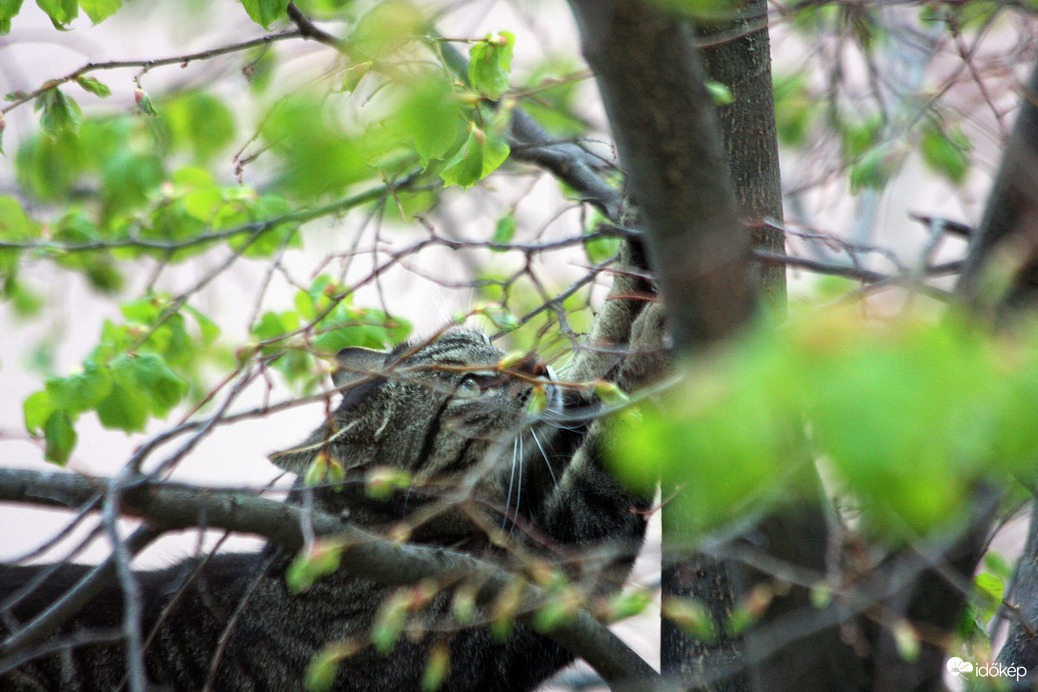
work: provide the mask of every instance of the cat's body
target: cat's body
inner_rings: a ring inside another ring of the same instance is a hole
[[[566,558],[567,571],[588,593],[616,588],[626,575],[644,533],[647,498],[634,496],[618,485],[600,465],[601,434],[589,414],[595,403],[588,394],[551,385],[544,362],[532,357],[510,365],[500,361],[503,354],[478,332],[454,329],[427,343],[401,346],[388,354],[348,348],[339,358],[343,368],[334,380],[344,393],[341,407],[299,447],[273,456],[274,463],[303,477],[319,455],[354,479],[382,466],[407,471],[413,483],[380,500],[369,497],[362,482],[296,488],[290,502],[312,501],[314,508],[337,514],[374,531],[406,530],[413,542],[443,546],[512,565],[520,561],[502,544],[552,559]],[[339,571],[322,578],[302,593],[289,592],[284,571],[293,557],[270,545],[259,554],[215,554],[199,570],[191,560],[161,571],[140,573],[143,635],[155,633],[144,654],[149,684],[156,689],[197,690],[279,690],[302,689],[307,668],[324,647],[337,641],[356,651],[342,660],[335,682],[335,690],[418,690],[433,646],[449,648],[449,668],[441,690],[530,690],[572,659],[572,655],[553,641],[518,623],[505,641],[494,638],[486,624],[462,626],[452,618],[453,589],[442,590],[410,617],[426,630],[424,636],[407,630],[388,654],[379,653],[370,643],[371,624],[392,588]],[[72,647],[34,659],[0,677],[0,690],[109,690],[121,684],[127,666],[121,642]],[[101,631],[116,636],[122,623],[123,592],[114,584],[63,626],[56,638]],[[7,614],[22,624],[64,592],[87,568],[68,564]],[[37,567],[0,568],[0,604],[36,572]],[[531,398],[547,409],[541,421],[531,426]],[[0,635],[11,627],[0,619]]]

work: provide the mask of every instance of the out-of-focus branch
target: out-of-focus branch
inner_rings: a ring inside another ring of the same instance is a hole
[[[290,551],[300,550],[304,543],[300,508],[243,492],[143,480],[125,484],[121,496],[123,514],[145,518],[148,533],[194,528],[203,526],[263,536]],[[339,518],[317,511],[308,511],[306,518],[316,535],[334,535],[345,544],[340,569],[388,585],[409,585],[428,577],[446,582],[478,577],[480,602],[488,602],[515,578],[503,569],[461,552],[389,541],[353,526]],[[547,635],[587,661],[615,689],[650,691],[663,689],[657,673],[588,612],[582,609]],[[56,474],[0,468],[0,500],[42,506],[77,507],[90,500],[107,481],[71,474]],[[530,622],[538,604],[546,597],[538,587],[526,584],[520,618]],[[0,649],[5,654],[17,654],[16,645],[22,647],[32,642],[13,642],[11,638]],[[85,591],[79,594],[81,608],[89,598]]]
[[[1038,65],[1036,65],[1028,83],[1022,91],[1022,106],[973,241],[958,288],[961,296],[975,309],[983,309],[998,304],[1002,309],[1033,306],[1038,295]],[[1000,294],[998,289],[1001,284],[996,278],[1009,273],[1008,293]]]

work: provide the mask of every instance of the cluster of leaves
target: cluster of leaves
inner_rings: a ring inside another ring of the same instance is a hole
[[[162,418],[189,393],[189,382],[200,382],[198,370],[219,335],[219,328],[199,311],[176,303],[167,295],[155,294],[120,306],[125,322],[105,321],[98,344],[84,361],[81,371],[68,376],[47,378],[44,388],[29,396],[23,406],[26,427],[31,434],[46,439],[46,459],[61,465],[67,461],[76,443],[75,423],[80,414],[93,410],[104,427],[132,432],[142,431],[150,417]],[[196,325],[189,331],[186,313]]]
[[[866,530],[897,539],[908,539],[962,518],[972,487],[986,477],[1031,473],[1038,450],[1038,431],[1027,422],[1038,401],[1038,349],[1033,334],[1015,338],[991,336],[965,320],[949,318],[936,326],[906,318],[879,326],[865,326],[851,313],[839,311],[799,319],[780,332],[755,333],[730,351],[690,365],[680,383],[658,401],[644,403],[628,414],[624,433],[616,436],[612,451],[618,471],[632,483],[645,484],[662,475],[668,486],[683,488],[673,500],[687,519],[690,540],[775,499],[801,493],[799,465],[818,461],[826,465],[864,509],[862,522]]]
[[[445,186],[470,187],[498,168],[508,156],[507,132],[515,102],[506,99],[496,104],[508,88],[514,38],[509,32],[493,33],[471,45],[467,85],[459,83],[443,66],[429,65],[429,43],[400,42],[400,37],[421,36],[428,31],[423,17],[405,3],[384,2],[360,19],[349,38],[340,98],[329,99],[327,94],[302,92],[277,104],[262,131],[278,159],[281,187],[299,200],[310,200],[340,193],[347,187],[362,181],[403,176],[417,165],[424,173],[439,178]],[[350,121],[342,115],[351,111],[347,103],[354,93],[369,87],[379,98],[370,100],[362,116]]]
[[[146,255],[175,263],[224,243],[248,256],[266,256],[286,243],[298,244],[295,222],[277,222],[290,211],[282,196],[270,193],[260,195],[245,186],[220,184],[206,165],[230,143],[237,130],[229,108],[222,100],[204,91],[187,91],[161,100],[161,117],[137,115],[86,118],[35,134],[20,145],[15,162],[21,189],[35,201],[63,207],[61,215],[44,224],[30,218],[14,199],[4,198],[5,213],[0,239],[8,243],[0,261],[0,277],[5,283],[5,295],[27,309],[38,302],[26,299],[32,293],[16,279],[20,257],[51,259],[64,269],[82,272],[94,288],[106,292],[118,291],[124,282],[116,264]],[[187,159],[185,165],[169,170],[177,155]],[[71,99],[57,99],[71,109]]]

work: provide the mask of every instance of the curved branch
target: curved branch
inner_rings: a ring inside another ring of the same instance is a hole
[[[122,514],[144,518],[149,531],[171,531],[203,526],[263,536],[289,551],[298,551],[304,544],[302,509],[240,490],[224,490],[174,483],[143,480],[126,485],[122,495]],[[452,550],[391,542],[320,511],[310,511],[305,518],[317,535],[336,535],[345,545],[339,568],[354,575],[389,585],[404,586],[432,576],[449,580],[476,576],[483,586],[478,596],[483,603],[495,597],[514,578],[510,573],[490,563]],[[660,687],[660,676],[606,627],[585,610],[578,611],[573,618],[544,634],[586,660],[615,689],[651,691]],[[108,481],[71,474],[50,473],[0,468],[0,500],[44,506],[77,507],[91,499]],[[526,582],[524,602],[531,604],[518,619],[530,622],[535,607],[546,598],[541,589]]]

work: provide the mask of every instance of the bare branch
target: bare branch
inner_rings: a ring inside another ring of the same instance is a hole
[[[204,526],[263,536],[289,551],[298,551],[304,543],[300,508],[240,491],[227,491],[174,483],[139,481],[127,484],[122,496],[122,512],[147,519],[147,527],[134,535],[143,537],[168,531]],[[482,585],[478,598],[482,603],[490,600],[514,578],[505,570],[466,554],[438,548],[392,542],[355,527],[334,516],[313,509],[306,516],[316,535],[335,535],[346,544],[340,569],[388,585],[410,585],[428,576],[450,581],[476,576]],[[660,689],[659,675],[586,610],[579,610],[573,619],[561,624],[547,635],[589,662],[615,689],[645,690]],[[0,500],[46,506],[80,506],[95,495],[103,480],[70,474],[53,474],[0,468]],[[39,627],[29,637],[24,630],[6,642],[0,651],[9,655],[43,636]],[[531,619],[536,605],[545,598],[541,589],[526,583],[522,619]],[[114,557],[89,575],[95,587],[102,577],[112,576]],[[78,587],[73,592],[80,609],[92,594]],[[62,611],[65,619],[76,611],[66,604]]]

